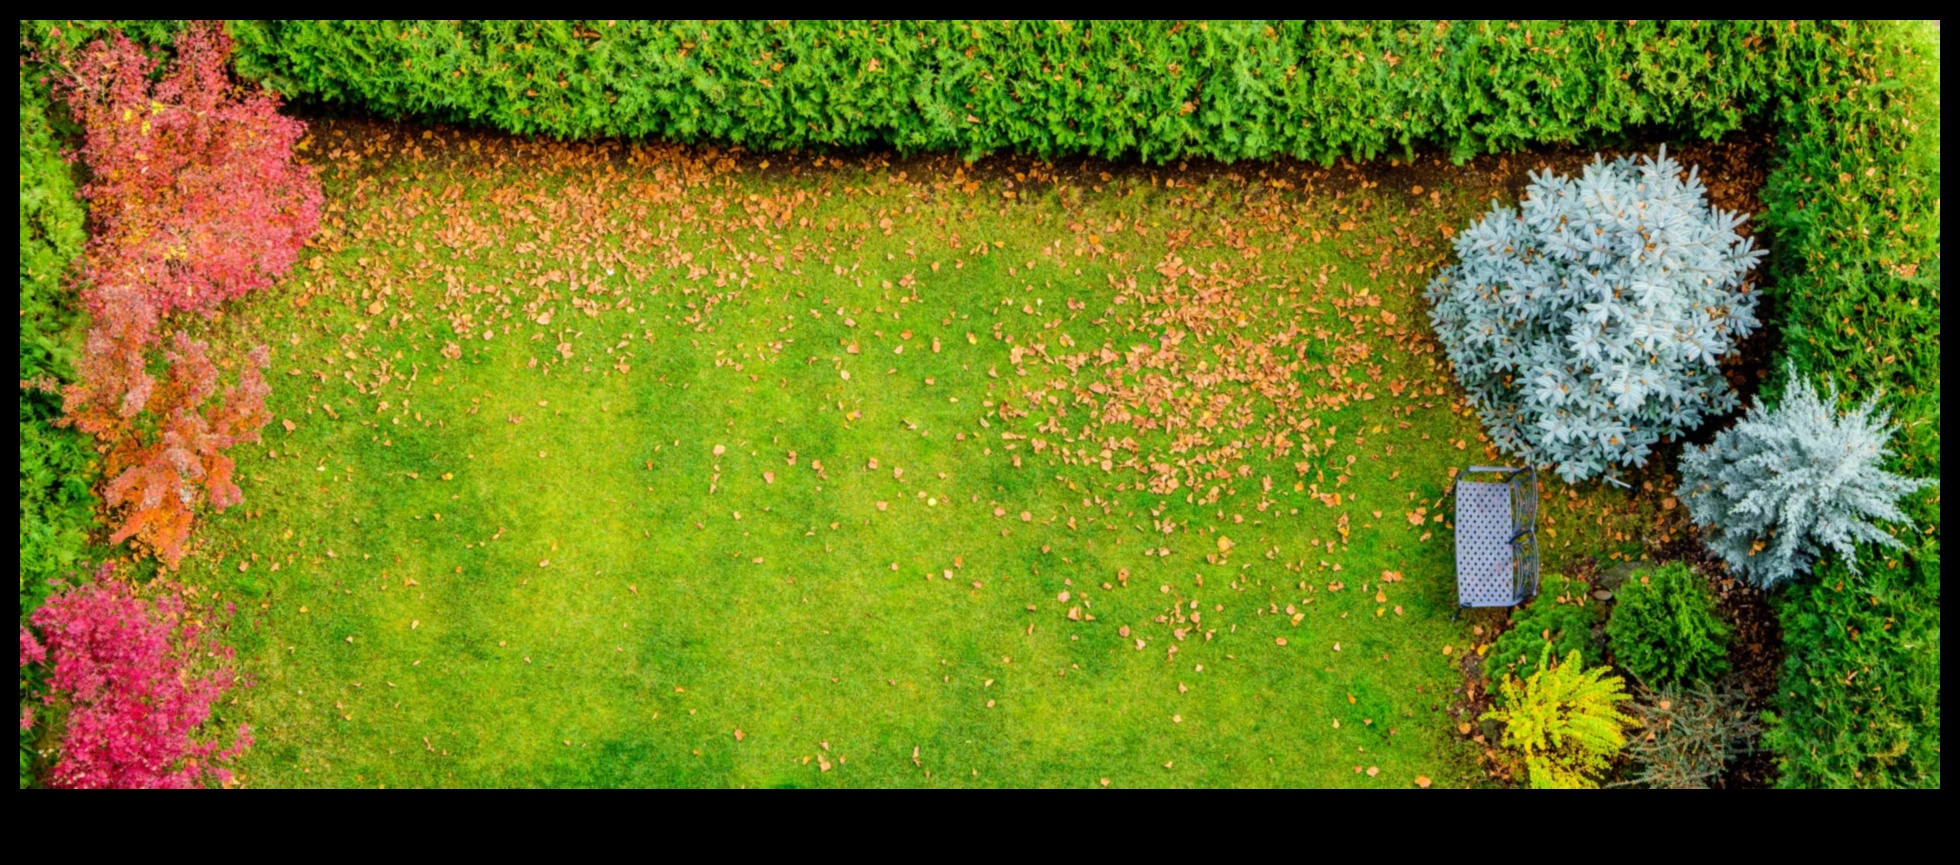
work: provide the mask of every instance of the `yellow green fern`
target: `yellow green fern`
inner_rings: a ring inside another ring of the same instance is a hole
[[[1596,788],[1598,776],[1626,743],[1624,729],[1631,720],[1615,704],[1629,700],[1621,677],[1608,675],[1606,667],[1585,668],[1577,651],[1569,653],[1561,664],[1549,665],[1549,647],[1541,655],[1539,669],[1523,682],[1508,677],[1501,685],[1502,706],[1481,716],[1504,723],[1503,746],[1517,754],[1526,767],[1529,786],[1536,788]]]

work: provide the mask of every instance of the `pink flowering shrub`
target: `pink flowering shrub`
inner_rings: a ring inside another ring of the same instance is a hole
[[[218,645],[176,592],[166,592],[148,600],[140,598],[105,565],[91,582],[55,593],[31,618],[32,629],[20,628],[19,666],[41,673],[44,706],[66,709],[58,757],[47,778],[50,786],[70,788],[188,788],[231,779],[222,766],[251,745],[250,729],[241,725],[230,746],[196,736],[231,683],[230,651]],[[20,722],[23,734],[37,722],[36,713],[23,707]]]

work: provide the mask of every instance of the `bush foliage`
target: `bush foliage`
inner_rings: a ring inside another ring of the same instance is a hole
[[[275,96],[234,87],[227,70],[228,39],[217,26],[195,25],[178,33],[175,57],[161,68],[141,47],[119,34],[89,44],[75,55],[60,89],[83,132],[91,228],[83,303],[93,317],[74,383],[65,389],[66,420],[93,438],[104,457],[104,503],[120,515],[111,542],[134,538],[173,569],[183,557],[196,505],[207,503],[221,510],[241,500],[226,451],[236,443],[257,440],[269,388],[261,377],[270,355],[262,345],[243,362],[237,384],[219,390],[217,362],[207,356],[208,346],[179,332],[163,355],[165,375],[159,380],[151,371],[163,317],[174,312],[211,312],[223,301],[265,286],[290,267],[317,224],[323,196],[311,170],[292,158],[304,126],[279,114]]]
[[[208,312],[222,302],[267,285],[289,269],[317,225],[322,194],[309,169],[291,158],[305,125],[278,113],[278,101],[271,93],[234,86],[228,70],[229,39],[219,27],[199,24],[179,33],[175,58],[159,67],[139,45],[118,33],[82,48],[58,84],[85,136],[81,154],[91,173],[85,189],[91,229],[86,277],[93,285],[137,288],[159,316],[181,311]],[[85,296],[92,313],[102,317],[104,300]]]
[[[1599,776],[1626,743],[1624,729],[1631,720],[1616,705],[1630,699],[1620,678],[1608,675],[1605,667],[1586,668],[1577,652],[1569,653],[1560,664],[1548,664],[1550,645],[1540,649],[1539,668],[1522,682],[1507,678],[1501,686],[1502,702],[1481,717],[1504,723],[1502,744],[1523,762],[1531,788],[1588,788],[1597,786]]]
[[[1606,630],[1615,663],[1650,688],[1710,682],[1727,673],[1730,629],[1722,619],[1703,579],[1681,562],[1671,562],[1621,586]]]
[[[1501,204],[1456,237],[1457,264],[1444,268],[1426,290],[1433,325],[1456,373],[1497,445],[1538,465],[1553,465],[1564,480],[1574,482],[1643,464],[1655,442],[1696,428],[1705,416],[1728,412],[1737,402],[1719,368],[1720,359],[1757,327],[1756,299],[1744,280],[1762,254],[1734,231],[1744,217],[1712,209],[1695,170],[1684,172],[1663,150],[1657,158],[1596,160],[1577,178],[1536,173],[1518,209]]]
[[[1857,544],[1897,549],[1905,545],[1870,520],[1911,524],[1897,501],[1937,482],[1903,477],[1880,468],[1891,434],[1889,414],[1877,411],[1877,394],[1856,409],[1840,414],[1835,384],[1823,398],[1792,370],[1778,407],[1771,411],[1758,399],[1748,415],[1705,447],[1685,449],[1681,461],[1681,495],[1709,547],[1725,560],[1732,571],[1760,587],[1772,587],[1807,573],[1825,550],[1837,552],[1849,570],[1858,571]]]
[[[251,744],[249,731],[241,728],[230,745],[194,738],[233,681],[229,668],[209,669],[205,658],[229,659],[230,651],[216,642],[178,595],[166,592],[153,599],[139,598],[104,565],[92,581],[56,593],[31,618],[33,629],[22,626],[19,637],[20,668],[44,668],[43,706],[63,708],[58,758],[48,778],[51,786],[75,788],[183,788],[231,778],[220,766]],[[41,720],[39,712],[23,708],[20,728],[27,734]]]
[[[1530,672],[1546,645],[1551,646],[1551,657],[1559,658],[1578,653],[1582,664],[1588,666],[1600,663],[1603,659],[1593,637],[1593,627],[1599,623],[1602,605],[1588,603],[1583,606],[1574,602],[1585,599],[1586,583],[1564,580],[1557,575],[1547,575],[1544,581],[1545,590],[1528,604],[1512,611],[1509,628],[1494,640],[1482,663],[1486,679],[1502,680],[1518,673],[1520,669]],[[1553,584],[1562,581],[1563,585],[1554,595]]]
[[[1778,237],[1770,265],[1780,312],[1782,355],[1805,379],[1836,378],[1854,399],[1880,393],[1900,425],[1894,471],[1923,478],[1940,476],[1940,160],[1939,47],[1933,24],[1851,24],[1808,46],[1788,69],[1788,91],[1771,118],[1783,147],[1763,191],[1764,225]],[[1780,723],[1765,740],[1776,750],[1786,786],[1940,786],[1940,586],[1937,541],[1940,511],[1934,496],[1917,495],[1904,508],[1925,529],[1902,557],[1862,554],[1882,563],[1858,575],[1829,560],[1817,569],[1817,579],[1790,588],[1777,600],[1787,658],[1778,698]]]
[[[1762,108],[1789,38],[1773,23],[1717,27],[1684,23],[1566,24],[1556,22],[966,21],[621,21],[271,21],[234,23],[241,71],[290,95],[397,116],[413,115],[557,137],[652,136],[684,141],[724,141],[762,149],[876,146],[977,155],[1004,149],[1052,157],[1079,155],[1161,161],[1200,156],[1223,159],[1372,157],[1437,145],[1459,156],[1589,140],[1649,124],[1677,125],[1711,136],[1735,129]],[[1766,50],[1771,55],[1738,71],[1720,65],[1737,55]]]
[[[20,479],[19,540],[20,616],[31,613],[47,590],[47,581],[78,565],[86,555],[87,537],[95,502],[90,491],[96,475],[87,443],[79,434],[56,426],[61,413],[58,386],[72,380],[77,317],[72,282],[74,267],[85,241],[84,216],[68,163],[63,158],[48,115],[47,94],[22,68],[19,74],[20,149],[19,154],[20,361],[19,428]]]
[[[1661,789],[1705,789],[1725,773],[1729,760],[1753,749],[1762,727],[1755,713],[1750,711],[1748,694],[1730,681],[1683,687],[1671,685],[1645,692],[1630,707],[1637,728],[1626,749],[1634,767],[1624,784]]]
[[[1873,563],[1854,574],[1842,562],[1827,558],[1811,579],[1788,586],[1776,599],[1787,651],[1776,716],[1763,740],[1778,753],[1783,787],[1940,787],[1941,663],[1940,610],[1937,604],[1940,568],[1936,541],[1928,541],[1904,556]]]

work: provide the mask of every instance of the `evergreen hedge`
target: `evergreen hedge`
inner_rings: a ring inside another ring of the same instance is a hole
[[[82,435],[54,424],[61,415],[61,398],[54,388],[70,380],[79,331],[75,327],[78,310],[71,278],[85,241],[84,214],[70,165],[65,161],[50,121],[46,92],[23,69],[19,74],[19,257],[20,271],[19,320],[19,459],[20,475],[19,540],[20,615],[23,622],[48,592],[48,581],[82,562],[93,517],[94,455]]]
[[[233,23],[240,71],[288,94],[391,116],[417,116],[557,137],[638,136],[731,143],[762,149],[871,146],[977,155],[1005,149],[1048,157],[1084,155],[1114,159],[1362,159],[1434,146],[1461,157],[1549,143],[1575,143],[1657,124],[1716,137],[1763,113],[1812,43],[1831,38],[1827,31],[1787,32],[1782,24],[1487,22],[1071,22],[270,21]]]

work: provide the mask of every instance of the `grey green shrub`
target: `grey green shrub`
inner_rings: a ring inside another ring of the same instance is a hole
[[[1454,240],[1459,263],[1444,269],[1427,289],[1432,322],[1459,379],[1481,412],[1486,428],[1499,446],[1538,465],[1552,465],[1567,482],[1579,481],[1643,463],[1658,439],[1695,428],[1705,415],[1731,410],[1737,400],[1721,374],[1718,361],[1756,327],[1756,298],[1744,281],[1762,254],[1735,230],[1745,217],[1711,208],[1696,171],[1686,172],[1662,150],[1658,157],[1593,162],[1578,178],[1536,173],[1519,208],[1499,204]]]
[[[1852,572],[1857,570],[1856,545],[1862,542],[1895,549],[1905,546],[1873,521],[1911,524],[1897,500],[1938,481],[1903,477],[1880,468],[1892,433],[1888,414],[1877,409],[1876,395],[1849,413],[1837,413],[1838,394],[1834,383],[1824,398],[1792,369],[1781,401],[1775,410],[1767,410],[1759,397],[1745,418],[1705,447],[1690,447],[1682,453],[1680,495],[1702,532],[1705,543],[1728,563],[1732,571],[1758,587],[1769,588],[1807,573],[1826,548],[1838,552]]]

